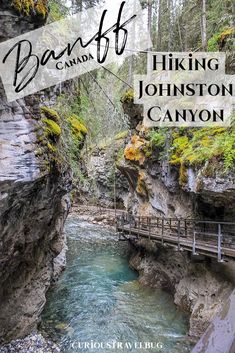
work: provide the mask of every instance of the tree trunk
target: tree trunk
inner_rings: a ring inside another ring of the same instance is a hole
[[[148,6],[147,4],[148,14],[148,22],[147,27],[148,25],[148,31],[150,35],[149,41],[148,44],[148,51],[150,51],[152,46],[151,43],[151,38],[152,22],[152,0],[148,0]],[[152,54],[148,53],[147,58],[147,73],[151,72],[151,55]]]
[[[168,51],[172,51],[173,39],[173,4],[172,0],[168,0],[168,11],[169,15],[168,30]]]
[[[161,8],[162,4],[162,0],[159,0],[158,3],[158,26],[157,43],[157,50],[160,51],[161,51],[162,37],[161,26],[162,10]]]
[[[202,43],[202,47],[204,51],[207,51],[207,29],[206,12],[206,0],[202,0],[202,10],[201,23],[201,27]]]

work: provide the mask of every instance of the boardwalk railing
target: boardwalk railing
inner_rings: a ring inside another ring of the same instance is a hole
[[[208,221],[189,219],[164,218],[156,217],[135,217],[127,213],[123,213],[117,216],[117,230],[123,234],[127,234],[136,238],[144,237],[161,243],[162,245],[167,244],[171,246],[177,246],[178,250],[184,250],[191,251],[195,255],[200,254],[212,257],[216,257],[219,262],[230,259],[235,259],[235,222],[222,222]]]

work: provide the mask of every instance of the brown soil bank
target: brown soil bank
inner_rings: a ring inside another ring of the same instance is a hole
[[[224,302],[230,295],[234,289],[235,279],[234,271],[235,263],[219,263],[201,258],[191,258],[187,252],[179,252],[174,249],[165,247],[161,247],[148,240],[141,240],[132,246],[132,255],[130,261],[130,266],[139,272],[139,280],[142,284],[157,288],[161,288],[169,292],[173,295],[175,304],[190,314],[190,323],[189,336],[199,337],[203,334],[214,317],[222,307]]]

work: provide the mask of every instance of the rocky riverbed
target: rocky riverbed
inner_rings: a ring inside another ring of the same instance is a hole
[[[70,212],[69,217],[77,217],[82,220],[86,221],[93,224],[101,225],[105,227],[112,227],[114,230],[116,224],[115,217],[115,210],[113,209],[97,207],[98,206],[84,205],[78,205],[74,204]]]
[[[59,347],[51,341],[47,339],[46,339],[39,333],[35,331],[35,332],[24,338],[15,340],[8,344],[1,347],[0,348],[0,353],[60,353],[61,351]]]

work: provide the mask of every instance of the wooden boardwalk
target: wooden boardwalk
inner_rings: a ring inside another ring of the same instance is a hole
[[[142,238],[146,238],[162,245],[163,246],[167,245],[172,247],[176,247],[179,251],[182,250],[188,251],[195,255],[202,255],[217,259],[219,262],[235,260],[235,222],[219,222],[198,220],[150,217],[134,217],[126,213],[122,213],[121,215],[117,215],[117,230],[120,234],[120,239],[128,239],[132,238],[137,239]]]

